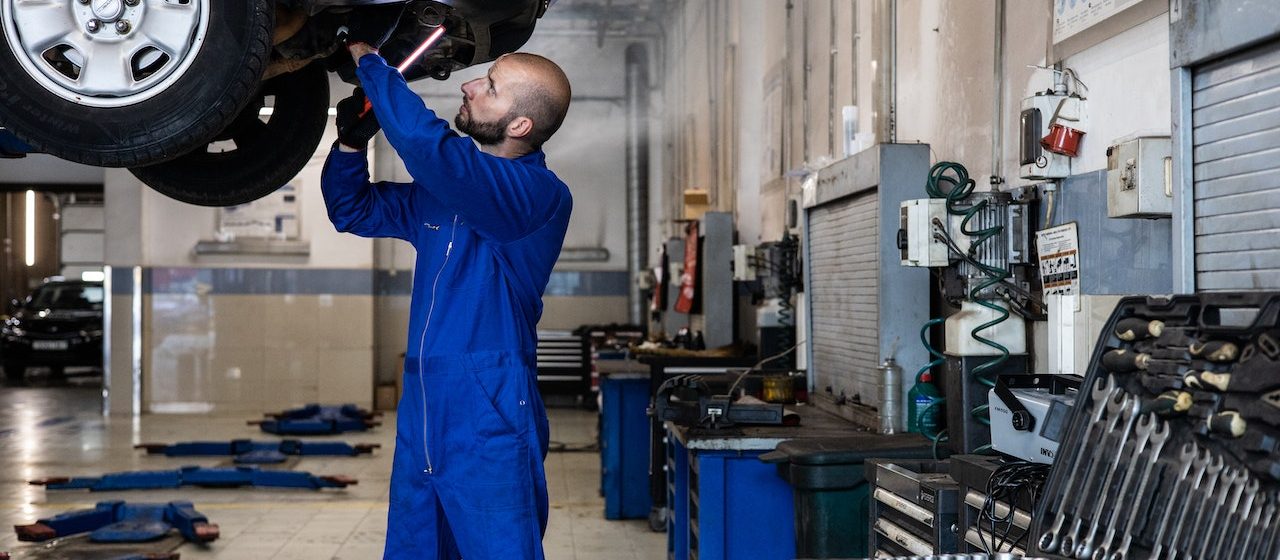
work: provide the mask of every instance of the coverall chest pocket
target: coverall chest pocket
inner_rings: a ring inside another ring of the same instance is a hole
[[[522,435],[527,432],[530,425],[530,399],[529,374],[524,368],[516,366],[504,366],[469,370],[481,408],[478,423],[486,429],[490,429],[503,433]]]
[[[456,293],[467,293],[480,291],[491,284],[494,280],[496,269],[491,259],[487,257],[483,248],[476,239],[466,239],[455,242],[452,257],[444,273],[444,284],[449,291]]]

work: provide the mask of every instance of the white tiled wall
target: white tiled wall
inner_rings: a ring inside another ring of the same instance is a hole
[[[156,412],[234,411],[255,413],[309,403],[353,403],[367,407],[373,403],[373,296],[298,295],[223,295],[153,294],[144,298],[144,360],[146,409]]]

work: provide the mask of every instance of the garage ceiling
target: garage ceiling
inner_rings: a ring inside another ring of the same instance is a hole
[[[608,36],[631,35],[639,36],[656,34],[661,16],[675,0],[558,0],[544,17],[539,31],[549,30],[591,32],[598,34],[601,38]]]

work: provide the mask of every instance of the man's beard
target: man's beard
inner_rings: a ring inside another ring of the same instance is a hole
[[[463,113],[459,112],[454,121],[457,130],[469,136],[481,145],[490,146],[499,144],[506,139],[505,130],[516,117],[510,112],[496,122],[480,122],[469,116],[464,117]]]

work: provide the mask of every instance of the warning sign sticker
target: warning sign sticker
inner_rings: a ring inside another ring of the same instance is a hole
[[[1043,293],[1045,297],[1052,295],[1075,295],[1079,293],[1079,246],[1077,226],[1075,222],[1036,232],[1036,237],[1040,274],[1043,286]]]

